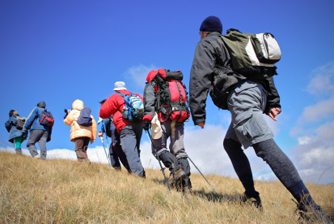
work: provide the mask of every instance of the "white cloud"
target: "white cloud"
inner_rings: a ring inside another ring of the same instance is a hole
[[[327,92],[331,92],[334,90],[334,86],[331,82],[331,79],[334,75],[334,61],[333,61],[312,71],[313,76],[314,76],[310,82],[307,87],[307,91],[311,94],[317,95],[322,94]]]
[[[294,162],[304,180],[309,181],[323,183],[330,183],[334,182],[334,132],[334,87],[332,78],[334,75],[334,61],[324,66],[320,67],[313,71],[313,76],[307,88],[309,93],[317,96],[317,102],[313,105],[306,106],[302,114],[299,118],[295,127],[291,130],[290,134],[297,138],[299,145],[294,148],[291,153]]]
[[[308,144],[311,140],[312,139],[308,136],[301,136],[303,137],[299,137],[297,138],[299,145],[304,145]]]
[[[148,74],[151,70],[155,70],[159,69],[155,66],[153,65],[148,66],[140,65],[139,66],[130,68],[125,72],[125,74],[130,76],[131,80],[138,86],[141,88],[145,88],[146,78]]]

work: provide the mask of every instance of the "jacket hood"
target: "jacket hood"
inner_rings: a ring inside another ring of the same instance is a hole
[[[78,100],[76,100],[72,103],[72,107],[73,109],[82,110],[84,108],[84,104],[83,101],[76,99]]]
[[[46,107],[46,103],[44,101],[40,101],[37,105],[37,107],[44,108]]]

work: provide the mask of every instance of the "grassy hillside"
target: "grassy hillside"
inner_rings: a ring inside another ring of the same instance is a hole
[[[206,177],[219,193],[213,193],[211,188],[199,174],[192,174],[191,178],[193,185],[193,195],[186,198],[174,190],[170,193],[164,184],[162,172],[158,170],[147,170],[147,179],[143,179],[130,175],[124,170],[120,172],[110,170],[107,164],[90,164],[64,160],[37,160],[30,157],[16,155],[8,153],[0,153],[0,223],[296,223],[298,217],[294,212],[296,206],[287,190],[278,182],[256,182],[256,188],[260,191],[264,208],[263,212],[246,205],[240,203],[239,198],[243,190],[239,180],[220,176],[210,175]],[[334,185],[325,185],[307,184],[317,203],[321,205],[327,214],[334,218]]]

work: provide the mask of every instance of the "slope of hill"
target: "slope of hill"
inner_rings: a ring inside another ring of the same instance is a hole
[[[256,182],[256,188],[260,191],[264,208],[263,212],[240,202],[239,198],[243,191],[239,180],[221,176],[211,175],[206,176],[210,183],[214,186],[218,193],[214,193],[212,189],[199,174],[192,174],[191,178],[193,185],[193,194],[188,197],[184,197],[173,189],[171,194],[165,185],[161,171],[146,169],[147,178],[143,179],[128,175],[124,169],[120,172],[109,169],[108,165],[93,163],[89,164],[66,160],[37,160],[29,157],[0,152],[0,217],[1,223],[297,223],[298,216],[294,213],[296,206],[287,190],[278,182]],[[322,206],[324,210],[329,216],[334,217],[334,185],[307,184],[317,203]]]

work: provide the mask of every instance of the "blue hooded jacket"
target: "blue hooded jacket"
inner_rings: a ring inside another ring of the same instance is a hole
[[[9,137],[8,141],[13,143],[15,138],[22,136],[24,136],[23,135],[22,131],[16,128],[17,120],[17,118],[15,118],[19,115],[14,114],[10,116],[5,123],[5,126],[7,130],[9,133]]]
[[[41,123],[40,125],[40,117],[44,110],[45,106],[45,102],[43,101],[41,101],[32,111],[29,116],[28,116],[23,129],[26,130],[30,129],[33,130],[44,130],[48,131],[49,135],[48,140],[49,142],[51,138],[52,128],[52,127],[42,125]]]

